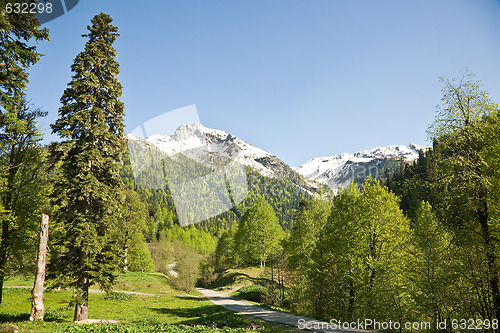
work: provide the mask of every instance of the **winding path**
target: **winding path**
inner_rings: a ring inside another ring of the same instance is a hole
[[[254,317],[266,321],[284,324],[302,329],[305,329],[318,332],[355,333],[368,332],[373,333],[373,331],[354,329],[332,329],[327,322],[323,322],[313,319],[294,315],[264,308],[254,304],[241,300],[231,296],[226,293],[215,291],[210,289],[198,288],[196,289],[215,304],[223,307],[228,310],[245,315]]]

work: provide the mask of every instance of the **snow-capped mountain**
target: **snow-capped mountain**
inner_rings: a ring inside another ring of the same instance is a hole
[[[269,177],[282,176],[296,173],[289,166],[275,156],[268,153],[263,150],[253,146],[245,141],[222,130],[212,129],[207,128],[199,123],[182,124],[172,136],[156,134],[148,137],[145,141],[155,146],[161,151],[170,156],[181,154],[194,160],[197,162],[207,164],[207,156],[214,155],[220,156],[231,160],[239,164],[247,166],[265,176]],[[129,140],[144,140],[129,134],[127,136]]]
[[[265,177],[276,178],[284,177],[290,179],[298,188],[318,188],[318,183],[326,185],[335,190],[340,187],[347,187],[353,179],[356,183],[360,183],[368,176],[383,178],[386,168],[393,171],[398,168],[401,160],[408,162],[416,160],[420,149],[425,148],[415,144],[380,147],[354,153],[345,153],[335,156],[315,158],[294,169],[275,156],[246,142],[241,139],[222,130],[212,129],[207,128],[199,123],[183,124],[171,135],[154,134],[143,140],[131,134],[127,135],[129,140],[140,141],[145,144],[156,147],[161,152],[172,158],[180,154],[206,166],[210,166],[215,155],[251,168]]]
[[[326,185],[333,189],[348,186],[353,179],[356,183],[361,183],[367,176],[378,177],[383,177],[384,170],[387,168],[393,170],[399,166],[399,161],[403,160],[409,162],[418,159],[419,150],[427,148],[411,143],[408,145],[397,145],[385,147],[379,147],[354,153],[345,153],[335,156],[315,158],[300,166],[294,169],[299,173],[307,178]]]

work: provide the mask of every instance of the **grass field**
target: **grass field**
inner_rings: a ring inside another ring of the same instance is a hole
[[[187,294],[171,287],[166,277],[157,273],[130,273],[120,276],[115,290],[130,291],[155,294],[156,295],[136,295],[117,293],[110,295],[103,293],[91,292],[89,298],[89,318],[118,320],[122,324],[102,324],[82,325],[72,324],[74,307],[69,304],[73,294],[70,290],[48,291],[44,292],[44,302],[46,310],[45,322],[29,323],[30,301],[30,291],[32,280],[20,278],[12,278],[7,281],[6,286],[30,286],[23,288],[5,288],[3,294],[3,300],[0,306],[0,322],[16,324],[22,332],[202,332],[242,332],[253,326],[252,321],[256,323],[258,331],[280,332],[289,331],[286,327],[253,320],[249,318],[235,314],[215,305],[195,292]]]

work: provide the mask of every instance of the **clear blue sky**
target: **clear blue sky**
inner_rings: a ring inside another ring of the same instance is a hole
[[[86,41],[81,35],[95,13],[106,12],[113,17],[121,35],[115,44],[121,69],[119,78],[124,87],[127,132],[154,116],[187,105],[196,104],[201,121],[205,126],[225,130],[277,156],[294,167],[312,158],[395,144],[427,144],[426,128],[432,121],[441,97],[439,76],[456,77],[467,67],[476,74],[495,101],[500,102],[500,0],[395,0],[391,1],[355,0],[172,0],[154,1],[82,0],[72,11],[46,24],[50,31],[51,42],[44,42],[38,47],[44,55],[41,63],[32,68],[28,93],[33,103],[50,112],[41,125],[46,129],[56,119],[62,93],[71,78],[70,66]],[[46,141],[58,139],[47,134]]]

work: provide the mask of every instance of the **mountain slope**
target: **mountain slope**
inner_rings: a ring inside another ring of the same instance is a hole
[[[419,150],[426,147],[424,147],[411,143],[408,145],[397,145],[385,147],[379,147],[354,153],[345,153],[335,156],[315,158],[300,166],[294,169],[299,173],[307,178],[326,185],[335,190],[339,188],[348,186],[353,179],[357,183],[361,183],[367,176],[378,177],[383,177],[385,169],[393,171],[398,167],[401,161],[410,162],[418,158]]]
[[[180,126],[173,135],[153,135],[144,139],[128,134],[130,162],[136,185],[153,190],[166,190],[175,203],[175,208],[181,225],[194,223],[221,214],[229,209],[234,215],[239,216],[253,202],[255,193],[264,195],[273,207],[283,226],[289,228],[295,211],[301,199],[308,199],[320,187],[325,187],[300,175],[278,158],[222,130],[209,129],[198,123]]]
[[[298,184],[298,178],[302,178],[292,168],[275,156],[249,144],[241,139],[222,130],[212,129],[207,128],[199,123],[192,124],[182,124],[175,132],[172,136],[156,134],[148,137],[145,141],[153,145],[168,156],[174,157],[180,154],[209,167],[215,155],[248,167],[266,177],[290,177],[297,180],[293,182]],[[127,134],[128,140],[142,140],[130,134]],[[310,186],[315,186],[313,183],[303,179]]]

